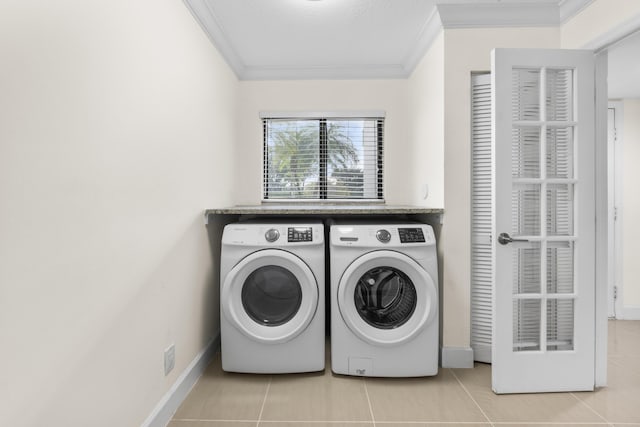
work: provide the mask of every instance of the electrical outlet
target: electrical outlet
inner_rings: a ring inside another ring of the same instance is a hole
[[[165,376],[169,374],[173,369],[175,365],[175,344],[171,344],[164,352],[164,370]]]

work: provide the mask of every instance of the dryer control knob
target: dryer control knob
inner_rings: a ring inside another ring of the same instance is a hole
[[[390,241],[391,237],[391,233],[385,229],[381,229],[376,232],[376,237],[379,241],[383,243],[387,243]]]
[[[269,229],[265,234],[265,239],[269,242],[273,242],[277,241],[280,235],[279,231],[276,229]]]

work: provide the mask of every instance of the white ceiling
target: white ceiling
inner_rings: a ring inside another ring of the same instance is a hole
[[[572,16],[593,0],[183,0],[240,79],[367,78],[404,78],[410,74],[441,28],[495,26],[555,26]]]

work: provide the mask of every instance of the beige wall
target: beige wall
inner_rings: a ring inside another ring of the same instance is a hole
[[[408,141],[410,145],[410,156],[413,166],[411,181],[413,186],[410,202],[417,206],[441,208],[444,206],[444,103],[445,90],[444,81],[444,34],[442,31],[434,41],[429,50],[413,72],[408,82]],[[424,197],[428,191],[428,198]]]
[[[640,265],[637,260],[640,252],[640,228],[638,224],[638,218],[640,218],[640,194],[636,185],[640,180],[640,170],[638,166],[640,162],[640,99],[625,99],[623,106],[623,137],[622,177],[623,187],[622,210],[623,278],[623,298],[624,306],[638,310],[640,309]]]
[[[0,189],[0,334],[2,370],[0,385],[0,426],[131,426],[140,424],[218,329],[213,263],[202,215],[202,208],[232,204],[231,183],[237,82],[181,1],[172,0],[40,1],[5,1],[0,4]],[[163,373],[163,350],[173,342],[176,346],[176,367],[167,378]]]
[[[440,244],[444,259],[443,284],[443,345],[453,347],[469,347],[470,343],[470,135],[470,76],[472,72],[491,70],[490,53],[493,48],[503,47],[522,48],[559,48],[559,28],[500,28],[496,29],[449,29],[444,31],[445,84],[444,103],[444,199],[445,213]]]
[[[637,28],[640,17],[640,1],[636,0],[594,0],[590,5],[561,26],[561,48],[593,48],[593,43],[600,40],[608,34],[624,29],[631,31],[633,27]]]
[[[237,139],[235,140],[236,148],[235,204],[260,204],[262,197],[262,125],[258,114],[263,111],[332,111],[348,111],[381,110],[386,112],[384,151],[385,197],[388,204],[407,204],[414,192],[412,179],[411,147],[407,139],[407,80],[328,80],[302,81],[245,81],[240,83]]]

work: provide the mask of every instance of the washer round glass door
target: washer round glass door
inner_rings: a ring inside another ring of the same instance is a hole
[[[426,271],[410,257],[394,251],[372,251],[358,258],[346,269],[339,282],[337,299],[340,312],[345,322],[354,333],[368,343],[378,345],[395,345],[412,339],[430,322],[434,319],[437,313],[437,291],[434,281]]]
[[[306,328],[315,314],[317,308],[319,291],[315,277],[305,262],[289,252],[275,249],[256,251],[240,261],[226,276],[221,288],[221,306],[223,314],[238,329],[251,339],[267,343],[276,343],[288,341],[296,336]]]

